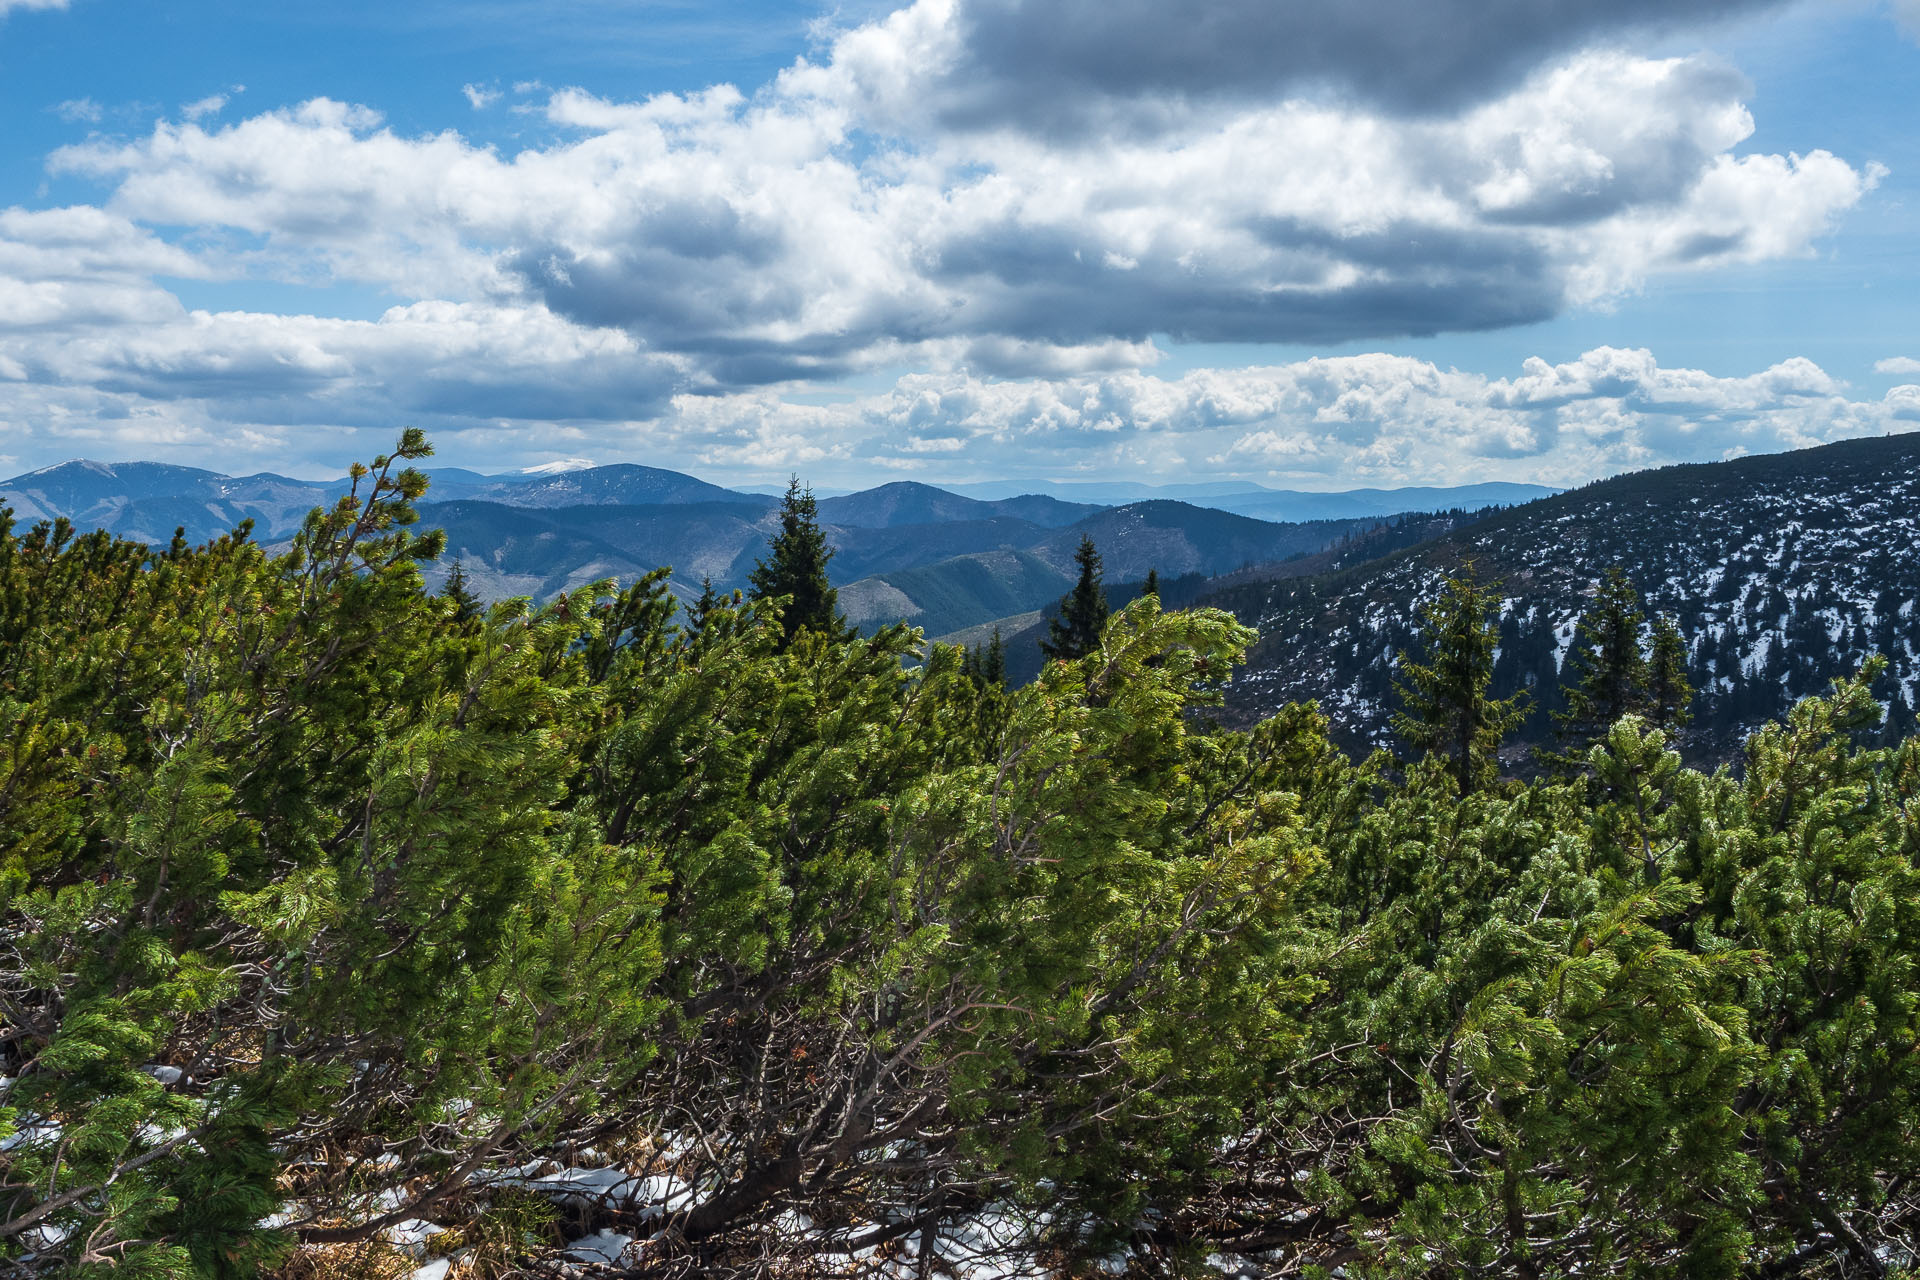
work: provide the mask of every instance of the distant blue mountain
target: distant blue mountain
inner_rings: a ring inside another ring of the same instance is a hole
[[[299,480],[266,473],[235,478],[204,470],[149,462],[106,463],[77,459],[0,482],[0,505],[11,507],[17,521],[29,523],[63,516],[82,528],[104,528],[123,536],[150,543],[167,543],[176,528],[184,528],[188,539],[201,542],[229,531],[244,520],[252,520],[262,536],[278,537],[296,527],[308,511],[345,486]]]
[[[1558,490],[1531,484],[1494,482],[1452,487],[1410,487],[1394,489],[1362,489],[1331,493],[1271,490],[1256,493],[1227,495],[1212,499],[1191,498],[1187,500],[1264,520],[1290,522],[1325,519],[1344,519],[1395,514],[1403,512],[1457,509],[1476,510],[1494,506],[1514,506],[1554,495]]]
[[[486,477],[488,483],[465,488],[457,495],[528,507],[555,507],[596,505],[646,506],[721,502],[768,508],[778,504],[772,497],[724,488],[679,472],[635,464],[614,464],[535,476],[522,475]],[[448,492],[434,497],[456,496]]]
[[[1047,528],[1069,525],[1103,508],[1100,504],[1072,503],[1048,496],[1030,494],[985,501],[916,482],[893,482],[876,488],[818,501],[820,517],[825,522],[856,527],[881,528],[1010,517]]]
[[[168,541],[176,527],[184,527],[188,538],[199,541],[227,532],[242,520],[254,520],[257,537],[271,542],[291,535],[310,510],[347,490],[349,480],[303,481],[266,473],[241,477],[163,463],[74,460],[0,482],[0,503],[12,507],[17,520],[32,521],[63,516],[83,527],[97,527],[151,543]],[[744,505],[761,512],[778,504],[771,497],[737,492],[673,471],[628,463],[543,475],[488,475],[460,468],[423,468],[431,482],[427,501],[481,500],[517,507],[642,506],[721,502]]]
[[[1235,495],[1274,492],[1252,482],[1226,481],[1160,485],[1125,481],[1102,482],[1082,481],[1029,481],[996,481],[944,485],[949,491],[984,500],[991,500],[1027,494],[1045,494],[1072,501],[1102,505],[1122,505],[1130,502],[1169,499],[1188,501],[1201,506],[1201,499]]]
[[[1328,492],[1271,489],[1251,482],[1216,482],[1158,485],[1135,482],[1080,482],[1000,481],[946,486],[950,491],[981,499],[1005,498],[1020,493],[1044,494],[1072,502],[1115,505],[1160,499],[1171,499],[1261,519],[1286,522],[1359,518],[1418,510],[1479,509],[1490,506],[1516,505],[1560,492],[1542,485],[1495,482],[1446,487],[1368,488]]]

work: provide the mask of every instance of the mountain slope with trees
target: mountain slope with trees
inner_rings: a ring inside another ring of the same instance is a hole
[[[1582,611],[1607,570],[1618,566],[1641,595],[1648,616],[1670,615],[1687,645],[1687,672],[1699,695],[1687,742],[1701,756],[1723,755],[1748,732],[1878,652],[1891,662],[1876,692],[1890,704],[1890,733],[1907,730],[1920,692],[1920,555],[1920,439],[1900,436],[1847,442],[1784,454],[1668,468],[1622,476],[1489,516],[1431,541],[1321,576],[1240,584],[1201,601],[1230,608],[1262,635],[1229,699],[1237,715],[1256,718],[1296,699],[1318,699],[1345,741],[1357,745],[1389,741],[1394,666],[1414,631],[1416,611],[1446,577],[1467,568],[1501,593],[1500,644],[1494,679],[1498,694],[1532,693],[1526,738],[1550,743],[1563,662]]]
[[[970,584],[962,558],[907,575],[895,573],[854,584],[861,589],[891,590],[890,583],[901,582],[901,594],[888,605],[896,610],[931,599],[935,606],[910,616],[934,638],[973,648],[997,629],[1002,635],[1007,679],[1018,685],[1035,678],[1045,660],[1042,647],[1064,592],[1073,585],[1073,576],[1035,558],[1035,576],[1025,595],[980,591],[963,597],[963,607],[949,612],[938,607],[945,591]],[[1170,575],[1160,578],[1160,593],[1167,608],[1184,608],[1205,597],[1215,606],[1231,609],[1236,598],[1265,599],[1276,579],[1311,576],[1362,563],[1449,532],[1476,518],[1472,513],[1455,510],[1431,513],[1410,513],[1390,518],[1318,523],[1293,528],[1304,536],[1299,545],[1320,549],[1297,551],[1285,558],[1214,573]],[[1107,589],[1119,605],[1140,595],[1148,574],[1159,572],[1151,563],[1143,570],[1123,545],[1118,554],[1123,569],[1133,569],[1132,580],[1116,577]],[[1014,611],[945,631],[940,624],[999,606],[1011,606]],[[1336,529],[1347,530],[1335,540],[1327,541]]]
[[[1073,585],[1079,573],[1076,559],[1082,539],[1092,538],[1112,579],[1138,583],[1154,570],[1169,577],[1210,577],[1319,552],[1376,529],[1382,523],[1374,518],[1280,525],[1164,500],[1104,510],[1061,528],[1034,532],[1030,538],[895,568],[877,568],[846,584],[848,615],[860,625],[875,626],[905,619],[934,637],[1049,606]],[[931,546],[984,529],[990,538],[1008,523],[1004,519],[991,525],[917,526]],[[856,536],[847,540],[855,549],[849,568],[873,563],[861,554],[879,540]],[[1014,660],[1024,679],[1030,675],[1023,658]]]
[[[82,529],[103,528],[120,536],[163,546],[179,526],[194,543],[217,538],[245,520],[253,520],[265,537],[290,536],[311,509],[326,500],[331,486],[268,474],[240,477],[160,463],[74,461],[22,475],[0,484],[0,503],[12,508],[17,519],[28,521],[65,517]]]
[[[778,505],[777,498],[727,489],[679,472],[635,464],[613,464],[537,476],[489,477],[477,484],[461,484],[461,496],[522,506],[553,508],[599,505],[634,506],[727,503],[770,509]]]
[[[846,527],[874,528],[978,521],[1009,518],[1045,528],[1068,526],[1101,510],[1098,504],[1067,502],[1042,494],[1028,494],[994,500],[971,499],[933,486],[912,482],[894,482],[856,493],[821,499],[819,505],[823,521]]]

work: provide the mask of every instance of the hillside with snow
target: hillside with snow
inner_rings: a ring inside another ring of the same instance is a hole
[[[1852,441],[1789,453],[1636,472],[1504,511],[1438,538],[1369,562],[1322,575],[1241,583],[1200,601],[1233,609],[1262,635],[1230,697],[1234,710],[1249,720],[1297,699],[1317,699],[1341,736],[1354,746],[1387,744],[1395,658],[1414,641],[1417,610],[1447,576],[1467,570],[1504,586],[1496,693],[1533,692],[1526,736],[1537,740],[1549,732],[1564,658],[1594,583],[1609,566],[1624,567],[1652,613],[1671,613],[1688,639],[1698,700],[1688,746],[1696,756],[1723,755],[1748,731],[1878,652],[1890,660],[1877,692],[1889,705],[1889,733],[1911,727],[1920,689],[1920,536],[1920,440],[1907,436]]]

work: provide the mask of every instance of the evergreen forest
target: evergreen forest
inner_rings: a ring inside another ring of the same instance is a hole
[[[412,430],[275,550],[250,531],[156,547],[54,521],[0,531],[0,1275],[162,1277],[830,1276],[1881,1277],[1912,1274],[1920,1221],[1920,742],[1883,733],[1879,657],[1785,709],[1708,771],[1680,758],[1693,700],[1676,626],[1598,562],[1546,750],[1511,759],[1525,696],[1496,696],[1500,587],[1463,570],[1431,591],[1396,662],[1393,746],[1355,754],[1311,702],[1228,723],[1220,708],[1256,633],[1218,608],[1164,609],[1157,587],[1108,612],[1091,539],[1037,679],[1009,689],[1000,650],[931,646],[904,624],[862,634],[838,616],[809,495],[795,485],[751,588],[677,605],[665,573],[487,605],[451,578],[428,588],[445,536],[417,531],[428,442]]]

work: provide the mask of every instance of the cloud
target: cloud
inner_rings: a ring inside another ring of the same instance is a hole
[[[208,116],[217,115],[227,106],[229,99],[226,93],[217,93],[181,106],[182,117],[191,121],[197,121]]]
[[[68,5],[69,0],[0,0],[0,20],[15,11],[65,9]]]
[[[1529,359],[1516,377],[1492,378],[1385,353],[1309,360],[1264,368],[1196,370],[1173,379],[1126,372],[1073,378],[990,381],[963,373],[908,375],[888,389],[828,406],[788,402],[769,394],[682,398],[649,429],[700,465],[740,468],[791,458],[782,443],[803,439],[824,456],[854,458],[956,481],[982,476],[1062,479],[1126,466],[1195,477],[1232,476],[1303,485],[1452,483],[1494,478],[1569,484],[1628,468],[1798,447],[1891,430],[1920,419],[1920,388],[1900,387],[1880,400],[1855,400],[1815,363],[1796,358],[1740,378],[1664,367],[1646,350],[1599,348],[1563,365]]]
[[[37,353],[38,362],[64,382],[133,394],[148,402],[205,401],[214,415],[261,422],[371,425],[401,417],[458,426],[512,420],[615,422],[660,411],[684,378],[684,367],[672,359],[639,351],[624,335],[578,328],[546,312],[450,303],[422,303],[392,309],[375,321],[196,311],[118,341],[68,341]]]
[[[51,167],[109,182],[113,210],[141,222],[247,234],[266,246],[223,268],[366,283],[410,297],[540,304],[584,327],[619,329],[650,349],[691,357],[714,390],[847,374],[958,342],[986,372],[1055,373],[1087,352],[1145,352],[1152,333],[1206,341],[1334,342],[1503,327],[1606,301],[1660,274],[1801,255],[1880,178],[1831,155],[1731,154],[1753,130],[1737,77],[1707,62],[1592,52],[1532,78],[1509,94],[1454,117],[1412,120],[1322,104],[1286,101],[1171,134],[1065,143],[1043,138],[947,136],[880,146],[860,142],[874,122],[838,107],[803,76],[753,100],[728,87],[625,104],[569,90],[550,95],[543,110],[561,140],[508,157],[449,133],[402,137],[369,109],[321,99],[215,130],[165,122],[134,143],[97,141],[56,152]]]
[[[473,110],[483,110],[499,99],[503,95],[496,86],[486,86],[470,83],[463,85],[462,91]]]
[[[70,123],[97,123],[104,117],[104,109],[101,104],[89,97],[61,101],[52,109],[61,119]]]
[[[1920,359],[1909,357],[1893,357],[1878,361],[1874,366],[1875,371],[1882,374],[1902,376],[1920,375]]]
[[[165,323],[183,314],[177,299],[153,281],[155,275],[189,278],[204,277],[208,272],[199,260],[124,218],[93,208],[81,206],[41,211],[0,209],[0,353],[17,369],[44,369],[41,355],[56,350],[64,341],[85,336],[108,343],[123,340],[152,325]]]
[[[1118,0],[1074,47],[1054,10],[1005,0],[926,0],[840,35],[751,97],[728,85],[629,102],[517,84],[541,141],[510,153],[450,131],[402,134],[373,107],[323,99],[220,123],[215,96],[133,138],[96,138],[53,154],[51,172],[98,183],[99,207],[0,213],[0,381],[55,420],[88,409],[205,438],[281,439],[298,424],[350,430],[403,416],[451,432],[576,432],[579,453],[618,455],[620,439],[655,442],[691,463],[735,468],[848,458],[907,470],[965,457],[1004,413],[1054,433],[992,429],[1049,459],[1069,447],[1139,465],[1417,472],[1419,434],[1398,428],[1408,404],[1453,427],[1449,456],[1578,469],[1569,439],[1615,459],[1692,448],[1675,410],[1697,387],[1619,354],[1474,387],[1422,365],[1326,365],[1258,378],[1151,379],[1158,334],[1199,341],[1333,343],[1500,328],[1601,305],[1663,276],[1805,255],[1885,172],[1820,150],[1784,156],[1745,148],[1755,129],[1739,74],[1706,57],[1641,57],[1621,43],[1647,27],[1764,8],[1742,0],[1481,0],[1459,34],[1427,30],[1432,14],[1462,18],[1465,0],[1266,3],[1220,0],[1201,11]],[[175,277],[304,286],[345,284],[398,301],[377,319],[188,310],[164,285]],[[1851,404],[1815,370],[1788,362],[1745,391],[1753,405]],[[793,388],[920,369],[858,415],[788,399]],[[1057,91],[1108,113],[1069,121],[1045,103]],[[970,98],[977,83],[1024,105],[996,116]],[[1211,87],[1189,64],[1206,48],[1225,59]],[[466,86],[476,109],[497,99],[498,86]],[[1427,42],[1433,66],[1407,70]]]
[[[768,389],[695,395],[688,361],[645,351],[620,333],[582,327],[549,312],[443,302],[396,307],[374,322],[168,309],[161,294],[144,314],[128,307],[106,337],[88,315],[22,315],[19,328],[0,335],[0,424],[15,452],[177,457],[232,468],[236,456],[283,468],[305,459],[310,471],[383,445],[398,422],[426,426],[452,462],[542,461],[556,455],[635,458],[724,478],[767,479],[797,468],[844,483],[900,472],[939,482],[982,478],[1063,479],[1124,469],[1196,478],[1239,477],[1296,487],[1459,483],[1493,478],[1569,484],[1631,468],[1790,448],[1920,426],[1920,386],[1897,386],[1879,399],[1859,399],[1812,361],[1794,358],[1741,377],[1664,366],[1646,349],[1598,348],[1566,363],[1529,359],[1513,374],[1497,378],[1385,352],[1161,377],[1125,369],[999,380],[962,369],[906,374],[875,390],[831,398]],[[127,262],[156,249],[135,241],[118,247]]]
[[[0,373],[26,400],[59,405],[97,394],[170,423],[192,418],[213,431],[226,424],[342,427],[393,423],[398,414],[452,429],[506,421],[613,421],[660,411],[691,380],[684,360],[644,350],[622,331],[582,328],[541,307],[430,300],[392,307],[376,320],[189,310],[154,277],[215,279],[206,261],[114,213],[82,206],[44,211],[0,210]]]
[[[1161,0],[920,0],[886,20],[849,32],[835,47],[835,61],[874,116],[930,119],[947,128],[1015,129],[1059,136],[1161,127],[1209,108],[1315,97],[1354,102],[1391,114],[1449,114],[1502,96],[1541,66],[1586,49],[1778,7],[1778,0],[1291,0],[1212,0],[1200,5],[1170,5]]]
[[[1910,37],[1920,41],[1920,0],[1890,0],[1892,11],[1897,22]]]
[[[1631,289],[1656,272],[1797,254],[1878,179],[1822,152],[1806,157],[1728,155],[1752,130],[1735,77],[1697,62],[1593,54],[1538,78],[1513,94],[1453,120],[1411,122],[1298,102],[1242,112],[1217,127],[1081,146],[1003,137],[977,147],[948,138],[937,152],[898,161],[900,174],[849,171],[816,133],[820,118],[745,108],[734,131],[703,121],[694,133],[741,149],[738,158],[700,148],[682,160],[661,113],[624,119],[562,96],[555,113],[594,126],[660,124],[658,177],[636,172],[632,217],[607,223],[582,254],[571,235],[533,249],[515,267],[557,309],[602,323],[647,324],[677,266],[696,264],[705,279],[732,259],[751,271],[754,312],[724,315],[812,328],[803,309],[833,298],[837,331],[856,344],[868,327],[932,336],[995,334],[1029,342],[1082,343],[1165,332],[1199,340],[1315,342],[1491,328],[1533,321]],[[772,165],[761,162],[759,146],[800,140],[822,148]],[[784,260],[802,258],[816,285],[781,294]],[[782,196],[773,208],[736,165]],[[676,333],[713,318],[674,316]],[[648,199],[639,188],[700,194]]]

